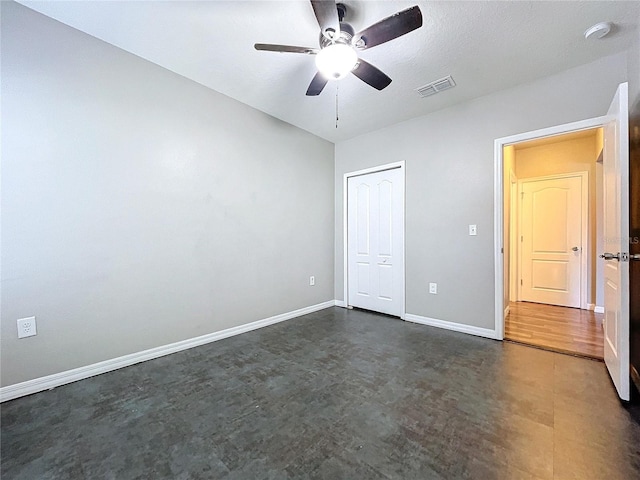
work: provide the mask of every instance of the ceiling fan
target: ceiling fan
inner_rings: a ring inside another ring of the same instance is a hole
[[[394,14],[356,33],[352,26],[343,21],[347,10],[345,5],[331,0],[309,0],[320,27],[319,49],[307,47],[255,43],[255,50],[316,55],[316,65],[318,69],[307,90],[306,96],[318,96],[329,81],[343,78],[350,73],[378,90],[386,88],[393,80],[376,67],[358,57],[357,51],[368,49],[404,35],[422,26],[422,13],[417,5]]]

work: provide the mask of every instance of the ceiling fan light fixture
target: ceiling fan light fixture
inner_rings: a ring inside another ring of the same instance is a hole
[[[332,80],[342,79],[353,70],[358,60],[357,54],[351,46],[340,43],[334,43],[323,48],[316,56],[316,65],[319,72],[326,78]]]
[[[339,80],[351,73],[368,85],[378,90],[388,87],[392,80],[383,72],[373,65],[358,57],[357,51],[364,50],[386,43],[420,28],[423,24],[422,14],[418,5],[402,10],[379,21],[356,33],[353,27],[344,21],[347,8],[343,3],[335,3],[335,0],[309,0],[320,29],[319,44],[320,50],[308,47],[256,43],[253,47],[257,50],[315,55],[318,72],[313,77],[306,92],[307,96],[318,96],[331,80]]]

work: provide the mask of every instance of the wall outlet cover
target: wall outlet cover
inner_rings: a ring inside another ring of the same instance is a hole
[[[437,283],[429,283],[429,293],[432,294],[437,294]]]
[[[28,318],[17,319],[18,338],[24,338],[37,335],[37,331],[36,318],[34,317],[26,317]]]

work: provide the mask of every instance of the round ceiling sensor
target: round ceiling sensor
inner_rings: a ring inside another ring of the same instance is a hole
[[[612,28],[612,23],[608,22],[601,22],[591,27],[584,32],[585,39],[600,39],[604,37],[609,34]]]

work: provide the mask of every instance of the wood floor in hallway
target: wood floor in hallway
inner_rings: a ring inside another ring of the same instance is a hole
[[[597,314],[592,311],[583,310],[572,308],[525,302],[511,302],[508,315],[505,324],[505,338],[517,342],[536,346],[556,351],[603,359],[603,331],[602,324],[603,314]]]

